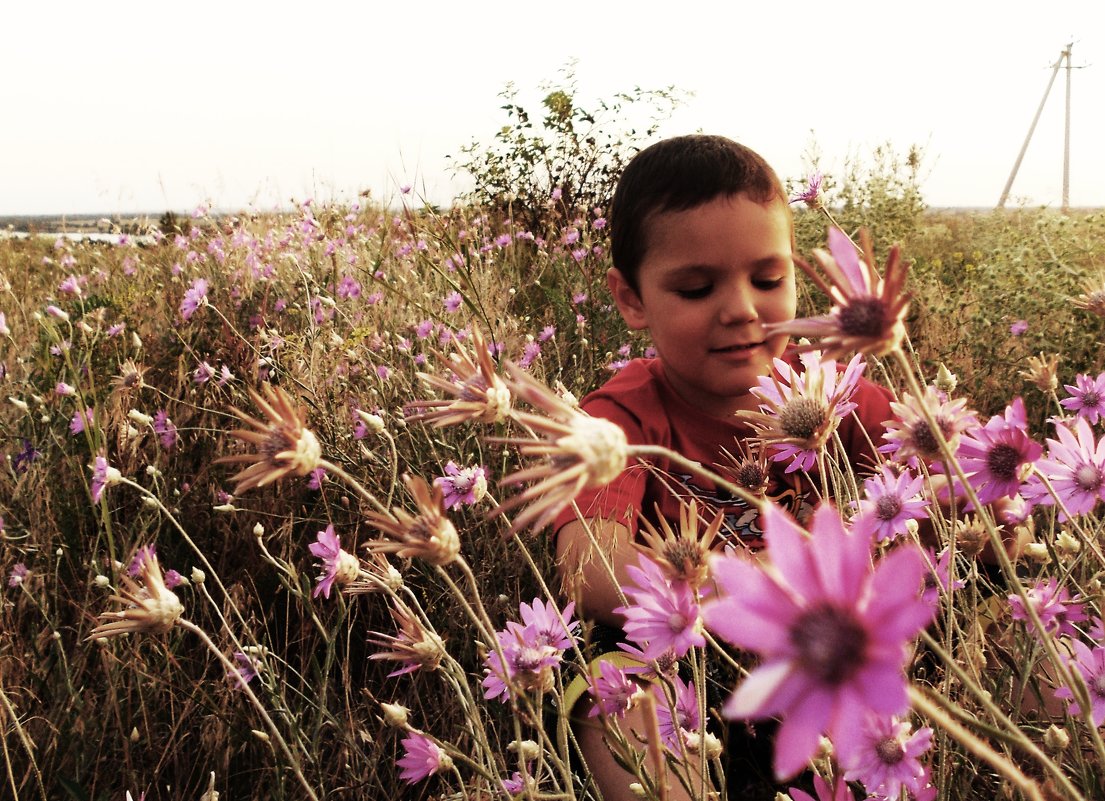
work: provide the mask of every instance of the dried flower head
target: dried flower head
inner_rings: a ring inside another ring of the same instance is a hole
[[[144,376],[148,368],[139,365],[132,359],[126,359],[119,367],[119,374],[113,377],[111,382],[114,392],[121,394],[131,393],[145,387]]]
[[[1073,306],[1088,311],[1099,317],[1105,317],[1105,276],[1101,276],[1094,280],[1089,280],[1084,284],[1085,292],[1073,300]]]
[[[739,440],[737,444],[738,455],[722,449],[723,460],[718,466],[723,476],[755,497],[764,498],[771,481],[771,475],[764,443]]]
[[[725,518],[724,513],[718,512],[703,531],[696,501],[692,500],[688,503],[681,504],[678,531],[673,530],[667,520],[661,516],[659,520],[662,531],[658,531],[645,517],[641,519],[642,528],[639,533],[644,543],[633,542],[634,547],[659,566],[666,576],[673,581],[682,581],[696,589],[702,586],[709,576],[708,558],[714,541]]]
[[[391,615],[398,631],[394,636],[374,631],[367,641],[386,649],[368,656],[372,660],[391,660],[401,663],[401,667],[387,675],[392,677],[423,669],[431,671],[436,669],[446,654],[444,643],[441,637],[424,625],[420,619],[398,601],[390,609]]]
[[[1056,390],[1058,386],[1057,367],[1060,358],[1059,354],[1051,354],[1047,356],[1042,352],[1037,356],[1028,357],[1025,369],[1017,373],[1044,392],[1051,392]]]
[[[452,396],[454,400],[418,401],[408,405],[405,419],[409,421],[427,421],[436,427],[453,425],[472,420],[488,423],[501,422],[508,416],[511,406],[511,394],[503,380],[496,374],[490,351],[478,328],[472,335],[472,347],[475,353],[471,353],[454,337],[455,352],[449,357],[434,349],[433,354],[453,376],[451,381],[429,373],[418,373],[419,378],[428,385]]]
[[[460,541],[456,529],[445,513],[443,490],[439,487],[431,487],[422,477],[405,475],[403,479],[408,491],[416,503],[416,514],[412,515],[400,508],[394,508],[390,514],[371,512],[366,515],[366,522],[383,532],[389,539],[372,541],[367,545],[372,552],[395,553],[401,557],[418,557],[433,564],[442,565],[452,562],[459,555]]]
[[[624,430],[606,419],[590,417],[565,401],[516,365],[507,362],[511,392],[545,413],[541,415],[517,411],[511,412],[514,419],[545,437],[541,439],[517,438],[497,440],[517,446],[523,456],[548,457],[542,463],[507,475],[500,482],[505,485],[516,485],[534,481],[533,485],[496,508],[494,515],[529,504],[513,521],[511,532],[532,526],[535,531],[546,525],[584,489],[600,487],[612,481],[625,467],[630,453]]]
[[[164,633],[170,630],[183,613],[183,606],[177,596],[167,588],[159,563],[153,549],[140,549],[134,577],[124,574],[120,576],[122,587],[116,595],[110,596],[111,600],[124,604],[126,608],[120,611],[103,613],[100,618],[106,620],[90,632],[89,640],[137,632]]]
[[[799,348],[823,350],[826,358],[838,358],[854,351],[883,356],[898,348],[905,335],[904,319],[909,307],[909,298],[903,291],[909,266],[901,260],[897,245],[891,249],[883,278],[877,272],[870,236],[865,229],[860,232],[863,256],[861,261],[850,239],[837,227],[829,229],[829,251],[815,249],[814,257],[826,275],[827,280],[802,259],[794,260],[818,287],[830,297],[834,304],[829,314],[811,318],[803,318],[766,326],[767,334],[782,332],[801,337],[817,338],[818,342]]]
[[[265,413],[266,421],[256,419],[235,408],[230,411],[254,429],[237,429],[230,432],[232,436],[257,447],[257,452],[220,457],[216,463],[244,463],[250,465],[231,478],[236,484],[235,493],[263,486],[289,475],[306,476],[321,465],[321,447],[315,435],[306,427],[302,410],[296,407],[291,397],[282,388],[266,383],[262,385],[263,397],[251,389],[249,393],[253,401]]]

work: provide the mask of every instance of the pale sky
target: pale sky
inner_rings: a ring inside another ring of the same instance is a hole
[[[887,141],[903,154],[914,143],[926,149],[924,195],[931,206],[996,205],[1063,46],[1073,45],[1072,112],[1070,193],[1072,205],[1105,206],[1105,3],[1100,0],[928,0],[924,2],[741,2],[469,1],[416,0],[280,2],[189,0],[177,3],[56,0],[5,4],[0,19],[0,214],[186,211],[204,202],[225,210],[268,209],[291,201],[347,199],[368,188],[378,200],[393,199],[402,183],[434,202],[447,202],[464,185],[449,174],[447,156],[474,138],[488,140],[505,120],[497,93],[512,80],[535,110],[539,83],[574,58],[583,103],[621,91],[672,85],[696,93],[663,130],[667,135],[701,130],[731,136],[762,152],[784,178],[800,178],[809,167],[803,156],[815,142],[827,172]],[[1012,200],[1058,206],[1061,198],[1065,74],[1060,71],[1013,187]]]

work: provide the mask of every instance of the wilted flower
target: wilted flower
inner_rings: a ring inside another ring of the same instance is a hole
[[[400,778],[409,783],[413,784],[441,771],[451,769],[453,765],[451,757],[426,735],[413,730],[401,742],[405,753],[396,763],[401,769]]]
[[[395,601],[389,610],[398,630],[394,636],[376,632],[367,641],[386,649],[370,655],[370,660],[392,660],[401,663],[400,668],[387,675],[391,677],[406,674],[420,669],[435,670],[446,654],[443,641],[436,633],[425,626],[419,618],[399,602]]]
[[[256,419],[233,407],[231,411],[255,430],[239,429],[231,431],[230,435],[256,447],[256,453],[231,455],[218,458],[216,463],[244,463],[250,465],[231,478],[236,484],[235,492],[240,493],[252,488],[264,486],[290,474],[305,476],[318,467],[321,459],[321,448],[315,435],[306,427],[301,410],[296,408],[290,396],[281,388],[265,383],[263,388],[264,398],[250,388],[250,397],[266,416],[266,421]]]
[[[1084,285],[1085,292],[1073,300],[1073,305],[1100,317],[1105,317],[1105,278],[1100,277],[1096,280],[1089,280]]]
[[[472,335],[473,354],[468,352],[459,340],[454,340],[454,352],[450,358],[435,350],[434,355],[455,376],[451,381],[428,373],[418,373],[419,378],[432,387],[452,396],[453,400],[420,401],[408,404],[407,421],[427,421],[436,427],[452,425],[471,420],[487,423],[500,422],[506,418],[511,406],[511,394],[502,380],[496,373],[490,352],[478,328]]]
[[[512,391],[519,397],[543,411],[545,415],[516,411],[512,415],[526,427],[543,435],[543,439],[516,438],[500,440],[517,446],[523,456],[548,457],[546,461],[506,476],[500,482],[506,486],[535,481],[532,485],[496,508],[495,515],[528,504],[512,523],[511,532],[531,526],[536,531],[550,522],[584,489],[595,488],[609,483],[625,468],[629,450],[624,430],[606,419],[590,417],[565,401],[520,368],[508,363]]]
[[[147,368],[136,364],[132,359],[127,359],[120,366],[120,372],[111,381],[115,393],[125,393],[133,391],[145,386],[144,377]]]
[[[170,630],[183,613],[183,606],[175,594],[166,587],[160,566],[152,548],[142,552],[144,556],[134,579],[128,575],[119,576],[123,587],[110,599],[126,605],[124,610],[100,614],[100,618],[112,621],[102,623],[91,631],[89,639],[114,636],[134,632],[164,633]]]
[[[736,417],[754,427],[755,434],[751,441],[764,443],[771,451],[773,461],[787,463],[786,472],[811,469],[815,463],[817,455],[826,445],[842,419],[857,407],[851,400],[865,365],[860,354],[856,354],[843,372],[838,372],[836,361],[822,359],[817,351],[801,355],[804,372],[799,373],[781,359],[774,359],[775,371],[769,376],[761,376],[751,391],[761,402],[758,411],[738,411]]]
[[[776,742],[775,771],[780,779],[795,774],[817,750],[821,732],[829,732],[834,743],[845,753],[855,745],[867,712],[885,715],[902,714],[908,707],[904,667],[908,641],[930,622],[934,610],[919,598],[925,562],[917,548],[906,545],[894,549],[872,569],[870,534],[846,531],[835,509],[825,504],[814,513],[809,536],[783,510],[768,504],[763,513],[768,563],[730,555],[714,555],[711,570],[721,595],[704,606],[703,615],[708,628],[738,647],[760,653],[764,661],[739,685],[723,711],[729,718],[783,718]]]
[[[372,551],[397,554],[402,557],[417,557],[438,565],[443,565],[453,561],[459,553],[460,547],[459,537],[455,527],[445,514],[443,493],[440,487],[430,487],[421,477],[406,475],[403,479],[409,493],[416,503],[416,514],[412,515],[400,508],[394,508],[391,514],[369,512],[366,516],[366,522],[383,532],[390,539],[371,541],[368,546]]]
[[[726,518],[723,512],[717,513],[712,521],[701,531],[697,502],[693,499],[688,503],[681,503],[678,532],[674,531],[666,519],[662,515],[659,519],[661,531],[657,530],[646,518],[641,518],[642,526],[638,533],[643,543],[633,542],[634,547],[661,568],[671,581],[684,581],[694,589],[702,587],[709,575],[708,558],[712,544]]]
[[[316,541],[308,546],[311,553],[321,561],[322,573],[318,578],[318,583],[311,597],[316,597],[321,594],[328,599],[332,587],[335,583],[342,587],[356,579],[359,573],[359,561],[356,556],[341,549],[339,536],[335,533],[332,525],[328,525],[324,530],[317,532]]]
[[[736,440],[737,454],[731,453],[723,448],[724,461],[719,466],[722,474],[732,482],[757,498],[763,498],[771,482],[771,474],[766,453],[766,448],[762,442],[747,442],[743,440]]]
[[[832,226],[829,231],[829,252],[819,249],[814,251],[815,258],[829,279],[823,277],[804,261],[796,259],[797,263],[834,304],[829,314],[811,318],[803,318],[765,326],[767,334],[785,333],[798,337],[817,338],[817,342],[802,348],[823,350],[826,358],[838,358],[854,351],[882,356],[897,348],[905,335],[904,319],[910,303],[903,290],[909,267],[901,260],[898,247],[894,245],[889,256],[884,277],[880,277],[876,268],[871,242],[866,230],[861,232],[864,259],[860,260],[852,243],[841,230]]]
[[[1020,376],[1024,377],[1042,391],[1049,392],[1056,390],[1058,385],[1057,366],[1060,356],[1056,353],[1046,357],[1042,352],[1038,355],[1027,358],[1027,368],[1019,372]]]

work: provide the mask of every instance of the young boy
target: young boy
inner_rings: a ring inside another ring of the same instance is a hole
[[[756,410],[760,402],[749,390],[772,371],[775,357],[796,362],[785,335],[768,335],[764,326],[794,319],[796,306],[793,224],[785,191],[771,167],[756,152],[723,137],[696,135],[664,140],[640,152],[625,169],[617,187],[610,214],[613,267],[607,272],[608,285],[621,315],[631,329],[649,331],[657,358],[633,360],[604,386],[583,399],[586,412],[619,423],[631,443],[662,446],[721,473],[728,454],[738,454],[751,429],[734,418],[735,412]],[[584,522],[568,510],[556,520],[558,563],[562,580],[584,615],[619,634],[623,619],[612,611],[622,605],[615,583],[593,551],[592,535],[611,560],[618,584],[627,584],[626,566],[638,562],[633,543],[641,515],[653,521],[656,507],[672,523],[679,520],[679,500],[698,499],[699,507],[726,512],[722,535],[756,549],[762,544],[755,511],[707,482],[681,473],[661,458],[650,466],[631,465],[610,485],[576,498]],[[855,468],[872,464],[871,442],[878,442],[891,415],[889,392],[861,378],[855,397],[857,417],[844,419],[838,432]],[[632,779],[609,755],[594,717],[586,725],[585,697],[577,707],[577,735],[605,800],[633,798],[628,786]],[[768,462],[766,496],[801,519],[814,504],[811,490],[796,473],[783,474],[784,466]],[[640,714],[627,725],[643,732]],[[681,797],[681,788],[672,781],[673,798]]]

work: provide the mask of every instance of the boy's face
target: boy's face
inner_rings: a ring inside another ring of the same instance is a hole
[[[781,356],[789,340],[785,335],[765,336],[764,324],[789,321],[795,317],[796,300],[790,215],[780,199],[763,205],[742,194],[719,197],[689,210],[657,213],[646,223],[646,250],[637,275],[638,290],[632,289],[618,269],[608,271],[608,283],[621,314],[631,329],[648,329],[669,381],[684,399],[708,415],[727,416],[738,409],[754,409],[758,402],[749,393],[759,376],[770,374],[773,358]]]

